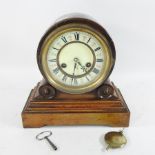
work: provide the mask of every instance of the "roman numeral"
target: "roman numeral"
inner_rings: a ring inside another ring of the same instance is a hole
[[[79,33],[75,32],[77,33],[74,33],[75,39],[78,40],[79,40]]]
[[[56,59],[51,59],[47,61],[53,62],[56,62]]]
[[[78,85],[78,83],[77,79],[73,77],[72,80],[71,84],[72,83],[74,83],[74,85]]]
[[[63,43],[67,43],[67,40],[64,36],[60,38],[65,42]]]
[[[74,80],[74,85],[78,85],[78,82],[76,78],[74,78],[73,82]]]
[[[95,72],[93,73],[98,74],[99,72],[100,71],[96,68],[94,68],[92,72]]]
[[[90,37],[87,42],[88,44],[91,39],[91,37]]]
[[[103,59],[98,59],[95,61],[99,62],[103,62]]]
[[[94,49],[95,52],[101,49],[101,47],[96,47],[98,48]]]
[[[64,75],[62,79],[62,81],[66,82],[67,78],[67,75]]]
[[[59,70],[58,66],[57,68],[56,68],[53,70],[54,74],[58,74]]]

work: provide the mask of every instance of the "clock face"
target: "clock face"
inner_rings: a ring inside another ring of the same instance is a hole
[[[100,75],[105,65],[105,58],[102,46],[98,39],[92,35],[88,33],[80,31],[70,31],[62,34],[56,37],[50,45],[47,54],[47,65],[51,76],[60,83],[67,86],[78,87],[82,86],[89,85],[95,81]]]
[[[61,91],[68,93],[75,94],[79,94],[91,91],[101,85],[106,79],[109,75],[113,66],[114,61],[111,48],[107,39],[102,33],[104,31],[99,32],[92,28],[88,26],[81,24],[70,24],[58,27],[58,25],[45,34],[39,45],[38,50],[38,55],[37,55],[39,67],[44,77],[52,86]]]

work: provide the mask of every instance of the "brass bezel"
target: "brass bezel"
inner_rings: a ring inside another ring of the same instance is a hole
[[[71,23],[69,24],[63,25],[54,30],[46,36],[43,43],[42,44],[40,56],[41,58],[42,73],[49,83],[57,89],[64,92],[74,94],[79,94],[88,92],[93,90],[102,84],[107,78],[113,66],[114,62],[111,49],[107,39],[105,39],[107,38],[93,28],[89,26],[84,24],[75,23]],[[89,84],[90,85],[76,86],[68,86],[59,82],[59,81],[52,77],[48,68],[47,63],[47,55],[48,49],[51,43],[60,35],[69,31],[81,31],[89,33],[95,37],[101,44],[103,49],[103,53],[105,57],[105,66],[101,72],[99,77],[97,79],[93,80],[93,83]]]

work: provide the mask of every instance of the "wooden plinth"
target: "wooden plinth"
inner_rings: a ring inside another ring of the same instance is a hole
[[[60,92],[56,91],[56,96],[52,99],[46,99],[39,97],[38,92],[39,88],[41,85],[41,83],[38,83],[38,84],[31,92],[28,99],[26,104],[22,112],[22,116],[23,126],[25,128],[30,128],[47,126],[54,125],[103,125],[117,127],[125,127],[129,126],[129,122],[130,114],[129,110],[119,90],[120,89],[117,89],[113,83],[109,84],[114,88],[114,92],[113,95],[108,98],[104,99],[99,99],[96,94],[96,91],[79,95],[73,95]]]

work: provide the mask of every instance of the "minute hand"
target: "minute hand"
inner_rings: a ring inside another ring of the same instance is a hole
[[[76,62],[74,65],[73,76],[75,75],[75,71],[77,64]]]

